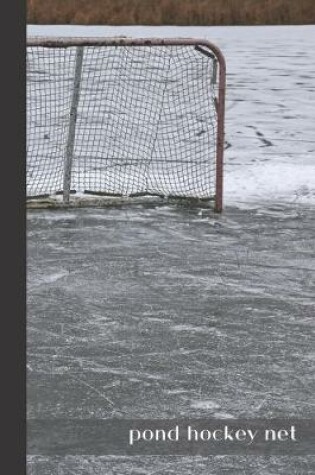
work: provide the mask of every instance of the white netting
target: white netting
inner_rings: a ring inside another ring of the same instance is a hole
[[[65,167],[70,166],[71,190],[78,192],[100,193],[127,196],[139,194],[209,198],[215,195],[215,167],[217,116],[214,100],[214,59],[200,48],[191,45],[187,46],[108,46],[58,47],[28,46],[27,51],[27,196],[51,195],[63,191]],[[76,115],[75,136],[70,130]],[[83,54],[82,67],[78,64],[79,54]],[[77,84],[79,88],[76,99],[74,93]]]

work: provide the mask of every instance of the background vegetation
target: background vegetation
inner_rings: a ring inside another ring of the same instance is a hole
[[[282,24],[315,24],[315,0],[27,0],[27,9],[28,23],[37,24],[97,24],[126,25],[135,24],[158,25],[239,25]]]

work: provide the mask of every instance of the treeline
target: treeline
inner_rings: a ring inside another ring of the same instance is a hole
[[[27,0],[27,22],[33,24],[91,24],[130,25],[134,24],[151,25],[241,25],[284,24],[315,24],[315,0]]]

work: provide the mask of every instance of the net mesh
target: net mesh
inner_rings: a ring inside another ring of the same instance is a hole
[[[65,186],[64,177],[68,167],[71,191],[126,196],[145,194],[186,197],[210,198],[215,195],[215,166],[217,117],[215,105],[214,58],[193,46],[105,46],[59,47],[28,46],[27,51],[27,195],[31,197],[56,194],[63,191]]]

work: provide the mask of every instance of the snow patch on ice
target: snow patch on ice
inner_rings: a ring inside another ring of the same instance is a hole
[[[193,409],[206,410],[213,410],[221,408],[219,407],[221,406],[217,403],[211,400],[194,400],[192,401],[191,402],[191,406]]]
[[[300,162],[300,167],[295,163],[278,162],[274,163],[270,161],[266,163],[259,163],[254,166],[250,167],[239,166],[238,169],[228,169],[225,178],[225,203],[231,205],[236,205],[243,206],[247,204],[261,203],[263,201],[269,201],[273,203],[311,204],[315,202],[315,169],[314,164],[306,162]]]
[[[236,419],[234,418],[236,417],[231,414],[223,412],[216,412],[214,415],[215,418],[222,419]]]
[[[186,324],[182,324],[180,325],[175,325],[171,327],[171,330],[179,332],[183,332],[183,331],[204,333],[207,332],[213,332],[217,330],[213,327],[197,326]]]

